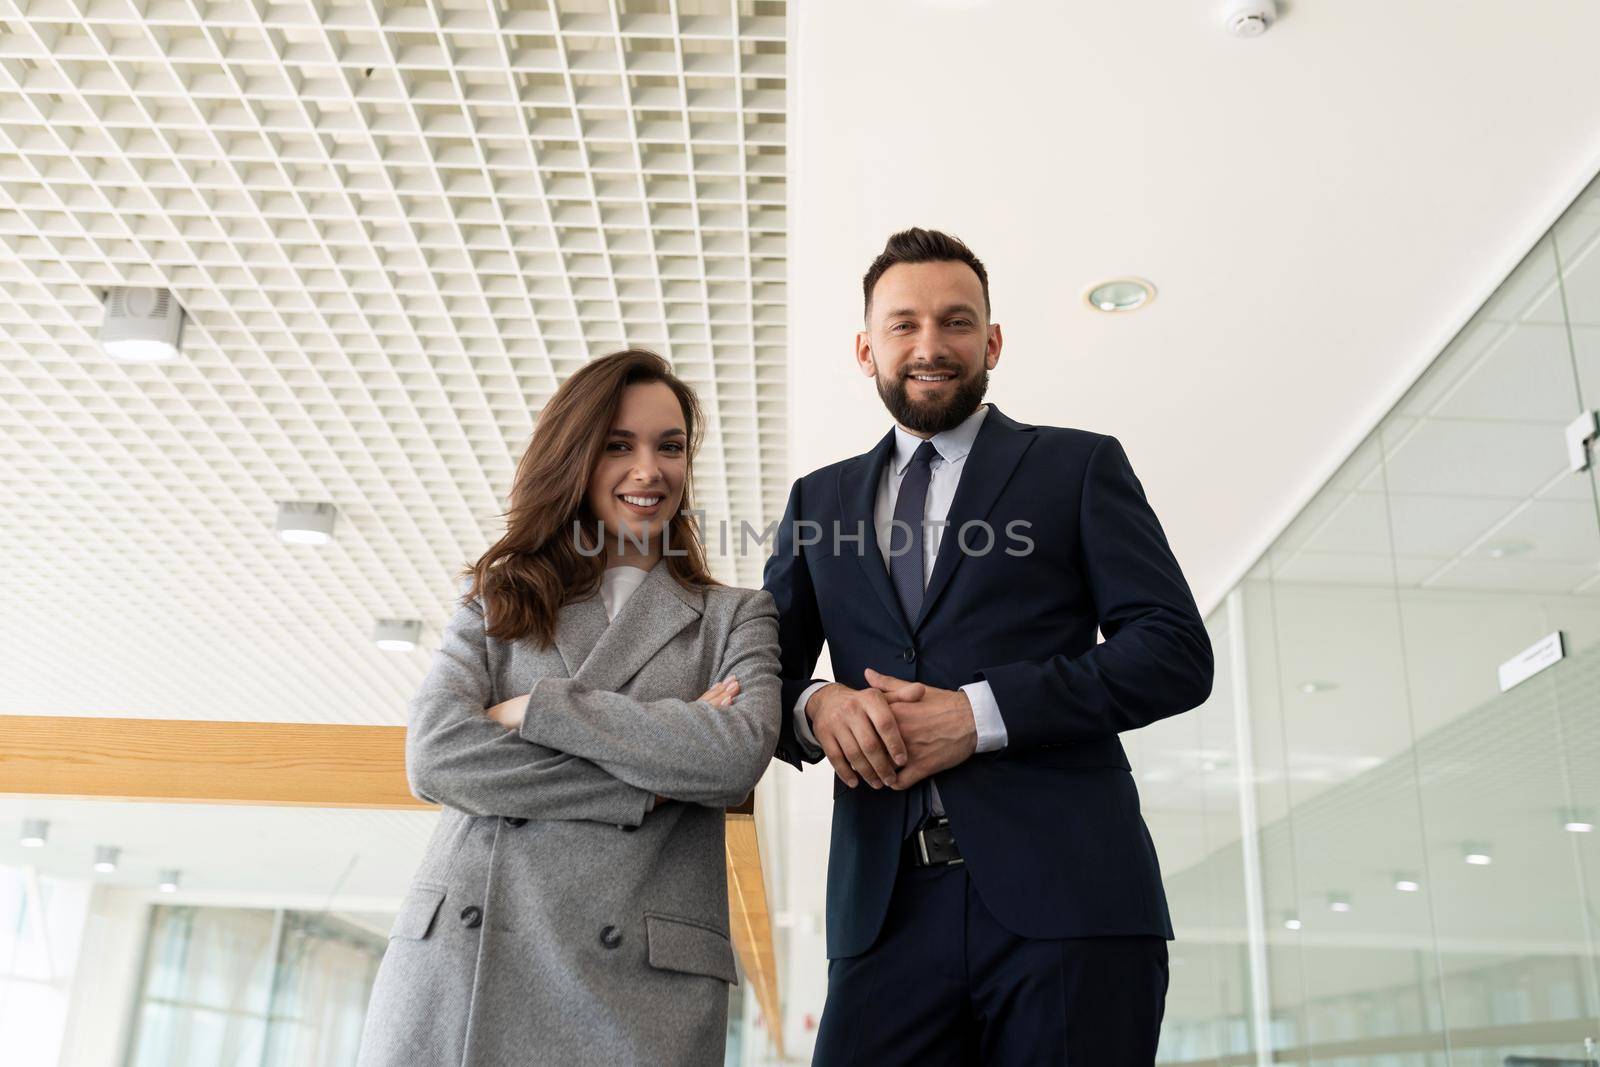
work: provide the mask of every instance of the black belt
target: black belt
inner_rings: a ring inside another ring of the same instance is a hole
[[[902,854],[903,860],[911,866],[920,867],[957,865],[964,862],[956,843],[949,819],[943,816],[932,817],[906,839]]]

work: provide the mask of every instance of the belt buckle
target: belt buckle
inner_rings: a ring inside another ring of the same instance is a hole
[[[931,854],[927,835],[930,830],[947,830],[949,826],[949,818],[941,816],[928,826],[916,831],[917,853],[923,866],[943,865],[951,866],[964,864],[964,859],[956,850],[953,834],[950,834],[948,848],[953,858],[941,855],[940,843],[935,843],[935,849]]]

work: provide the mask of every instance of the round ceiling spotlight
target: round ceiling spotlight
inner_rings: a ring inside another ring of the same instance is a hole
[[[1108,280],[1093,287],[1085,294],[1085,300],[1094,309],[1108,313],[1130,312],[1146,306],[1155,298],[1156,290],[1153,284],[1143,279],[1131,277]]]
[[[338,512],[333,504],[324,502],[280,502],[275,527],[280,539],[287,543],[315,545],[326,544],[332,541]]]
[[[167,288],[112,287],[106,294],[105,311],[98,339],[103,350],[114,360],[127,363],[168,362],[180,356],[185,315]]]
[[[420,638],[422,625],[420,620],[385,619],[376,621],[373,637],[378,648],[390,652],[410,652],[415,648]]]

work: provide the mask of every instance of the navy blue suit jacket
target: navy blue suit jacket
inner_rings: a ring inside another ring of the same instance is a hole
[[[1077,429],[1017,424],[991,405],[965,463],[918,620],[904,618],[873,531],[876,487],[895,446],[892,429],[871,452],[817,470],[794,483],[763,582],[778,606],[785,717],[777,755],[800,768],[806,759],[793,731],[792,711],[827,641],[836,681],[866,689],[865,667],[948,689],[987,679],[1009,736],[1005,749],[978,755],[934,777],[973,884],[994,917],[1018,935],[1040,938],[1173,934],[1157,861],[1119,734],[1197,706],[1209,696],[1214,666],[1210,643],[1190,590],[1117,439]],[[898,869],[907,792],[846,786],[835,776],[826,919],[828,957],[850,957],[870,949],[883,923]],[[972,527],[960,552],[958,530],[983,519],[995,535],[992,551],[978,556],[988,538]]]

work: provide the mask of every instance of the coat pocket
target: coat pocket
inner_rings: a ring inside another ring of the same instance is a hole
[[[720,931],[694,920],[647,912],[645,916],[649,965],[660,969],[709,976],[737,985],[734,955],[729,937]]]
[[[445,896],[444,886],[420,883],[412,887],[404,900],[389,935],[391,939],[396,938],[422,940],[428,936],[435,917]]]

